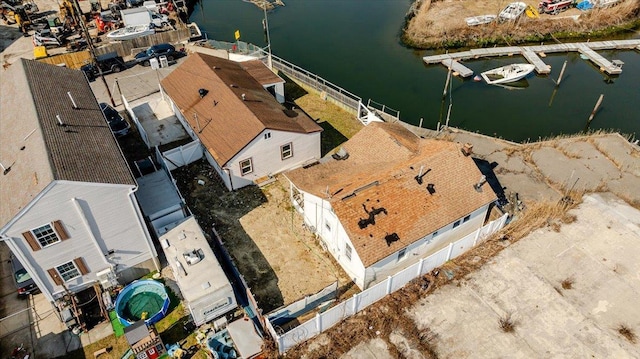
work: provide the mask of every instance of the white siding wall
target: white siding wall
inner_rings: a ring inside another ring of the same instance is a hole
[[[341,223],[331,209],[330,203],[308,193],[302,192],[304,199],[304,209],[303,214],[306,225],[312,226],[316,229],[316,233],[329,251],[357,285],[362,288],[364,279],[365,269],[353,245],[350,241]],[[347,258],[346,253],[346,247],[348,244],[351,248],[351,259]]]
[[[198,138],[196,134],[191,128],[187,121],[186,121],[184,116],[180,111],[178,107],[177,107],[169,96],[164,97],[169,103],[176,117],[178,118],[182,125],[185,130],[192,139],[193,141],[198,140]]]
[[[352,279],[361,289],[367,288],[372,284],[382,280],[417,262],[421,258],[430,255],[479,228],[483,225],[489,206],[489,204],[471,213],[469,220],[463,223],[464,217],[459,219],[460,223],[454,230],[453,225],[455,221],[438,230],[436,235],[430,233],[407,247],[403,258],[399,260],[397,252],[365,269],[356,251],[339,220],[331,209],[330,203],[318,197],[302,191],[298,191],[303,195],[304,209],[294,202],[294,206],[302,214],[306,224],[314,228],[316,233],[329,251]],[[346,245],[352,246],[351,261],[345,255]]]
[[[226,170],[222,170],[221,168],[210,153],[205,149],[204,152],[205,157],[209,163],[216,171],[222,179],[224,183],[228,190],[232,190],[236,187],[232,187],[231,179],[228,172]]]
[[[252,184],[254,180],[300,166],[305,163],[315,159],[320,159],[320,132],[308,134],[270,130],[265,130],[240,152],[229,161],[225,167],[231,172],[233,187],[235,189]],[[250,158],[252,158],[253,172],[242,177],[240,167],[240,161]],[[283,160],[281,158],[281,146],[291,142],[293,146],[293,157]],[[270,133],[270,138],[265,139],[265,133]]]
[[[275,83],[273,84],[263,85],[264,88],[267,89],[270,87],[274,87],[275,96],[276,100],[280,103],[284,103],[285,102],[284,89],[284,83]]]
[[[447,246],[451,243],[482,227],[489,205],[486,205],[471,213],[470,218],[467,222],[462,223],[464,217],[459,219],[461,224],[454,229],[453,222],[438,230],[436,236],[432,233],[426,235],[421,239],[408,246],[403,258],[399,260],[397,252],[367,268],[365,282],[365,288],[384,279],[417,262],[420,258],[425,257]]]
[[[55,184],[7,230],[7,234],[23,255],[22,261],[38,276],[40,289],[51,294],[60,293],[64,288],[55,284],[46,271],[81,256],[90,273],[67,282],[67,287],[73,291],[96,279],[95,272],[111,267],[110,264],[116,264],[118,273],[157,256],[149,247],[150,239],[143,223],[139,219],[130,195],[131,187],[124,185],[105,185],[60,181]],[[22,233],[49,223],[59,219],[71,238],[36,251],[31,250]],[[110,250],[115,251],[109,264],[104,254]]]

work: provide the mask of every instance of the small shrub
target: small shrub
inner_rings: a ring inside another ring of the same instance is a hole
[[[575,281],[573,277],[569,277],[561,281],[561,284],[562,288],[566,290],[571,289]]]
[[[577,220],[577,216],[573,214],[567,213],[566,213],[561,217],[561,221],[565,224],[568,224],[573,223]]]
[[[618,333],[621,335],[630,342],[635,344],[637,337],[634,331],[630,328],[624,324],[620,324],[617,328]]]
[[[511,313],[507,313],[507,314],[499,319],[499,326],[503,332],[508,333],[510,333],[514,331],[515,327],[515,322],[512,317]]]

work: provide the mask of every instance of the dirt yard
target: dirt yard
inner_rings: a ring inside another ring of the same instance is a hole
[[[204,159],[190,165],[173,171],[178,186],[188,205],[204,229],[214,225],[236,265],[254,294],[260,307],[267,313],[279,307],[317,292],[337,280],[341,286],[347,285],[350,280],[328,254],[323,251],[311,233],[303,229],[301,217],[293,210],[288,196],[286,180],[279,176],[276,181],[262,188],[251,186],[231,192],[226,189],[213,169]],[[198,185],[199,180],[204,181],[204,185]]]
[[[511,45],[524,42],[556,41],[560,39],[577,38],[610,34],[613,29],[607,27],[617,27],[621,28],[637,26],[640,14],[640,0],[625,0],[617,6],[583,12],[574,7],[557,15],[541,14],[539,18],[531,19],[523,15],[515,22],[494,22],[484,25],[468,26],[465,21],[466,17],[491,14],[496,15],[512,1],[506,0],[488,0],[484,1],[464,0],[442,0],[438,1],[418,0],[414,6],[414,10],[407,15],[407,23],[403,35],[404,42],[411,46],[426,48],[473,46],[484,46],[496,44],[504,44]],[[535,1],[525,1],[536,9],[539,4]]]

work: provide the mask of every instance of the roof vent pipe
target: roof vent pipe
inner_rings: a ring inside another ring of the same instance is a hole
[[[72,103],[72,107],[75,109],[79,108],[78,107],[70,91],[68,91],[67,94],[69,97]]]
[[[4,175],[5,175],[11,170],[11,166],[7,167],[5,167],[1,162],[0,165],[1,170],[2,168],[3,174]]]
[[[486,177],[485,175],[482,175],[479,181],[475,184],[474,183],[474,187],[476,191],[480,191],[481,187],[487,182]]]
[[[243,101],[247,100],[246,99],[246,95],[247,94],[243,93],[241,95]]]
[[[56,115],[57,123],[58,121],[58,126],[66,127],[65,126],[67,125],[65,124],[64,124],[60,116],[61,115]]]
[[[202,98],[206,96],[206,95],[209,91],[203,88],[202,88],[198,90],[200,98]]]

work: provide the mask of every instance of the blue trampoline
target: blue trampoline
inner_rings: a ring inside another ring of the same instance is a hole
[[[139,280],[132,283],[123,288],[116,299],[115,306],[116,313],[121,323],[126,327],[144,318],[147,325],[156,323],[166,315],[170,302],[168,295],[163,284],[153,280]]]

